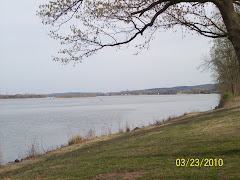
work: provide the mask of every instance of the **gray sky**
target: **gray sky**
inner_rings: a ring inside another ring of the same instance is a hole
[[[74,92],[106,92],[115,91],[166,87],[170,87],[184,85],[193,85],[213,83],[210,73],[202,72],[196,68],[202,63],[201,57],[207,54],[210,46],[209,43],[210,39],[195,35],[188,35],[182,39],[182,33],[162,32],[156,34],[156,38],[151,43],[150,49],[142,51],[139,55],[133,55],[133,49],[121,50],[116,51],[112,48],[106,49],[76,65],[75,67],[71,64],[65,66],[57,62],[53,62],[51,56],[56,55],[60,47],[59,43],[48,36],[49,28],[41,24],[41,19],[35,15],[39,5],[44,0],[0,0],[0,94],[33,93]]]

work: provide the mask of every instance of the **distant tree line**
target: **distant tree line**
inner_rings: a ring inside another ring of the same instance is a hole
[[[173,94],[171,95],[178,94],[208,94],[217,93],[219,92],[215,89],[201,88],[192,88],[194,89],[189,89],[181,91],[179,90],[146,90],[141,90],[127,91],[115,92],[105,93],[104,95],[110,96],[123,95],[168,95]]]
[[[10,99],[25,98],[46,98],[47,96],[48,95],[44,95],[30,94],[18,94],[14,95],[0,95],[0,99]]]
[[[54,97],[57,98],[72,98],[87,97],[96,97],[96,94],[80,94],[82,95],[78,94],[65,94],[63,95],[58,95]]]
[[[71,98],[86,97],[95,97],[98,95],[94,94],[67,94],[59,95],[51,96],[47,95],[35,94],[18,94],[14,95],[0,95],[0,99],[12,99],[27,98],[45,98],[49,97],[62,98]]]

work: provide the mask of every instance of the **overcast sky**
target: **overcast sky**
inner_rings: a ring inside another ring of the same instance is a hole
[[[51,56],[56,55],[60,47],[57,41],[53,40],[48,36],[49,28],[42,25],[41,20],[36,14],[39,4],[45,2],[40,0],[0,0],[0,94],[33,93],[74,92],[104,92],[152,88],[167,87],[186,85],[195,85],[213,83],[210,73],[205,72],[203,73],[196,68],[202,63],[202,56],[208,53],[210,45],[209,43],[210,39],[195,35],[188,35],[182,39],[182,33],[162,32],[157,33],[155,38],[152,42],[149,50],[145,50],[138,55],[134,55],[132,49],[120,50],[110,49],[106,49],[76,65],[75,67],[71,64],[65,66],[57,62],[53,62]]]

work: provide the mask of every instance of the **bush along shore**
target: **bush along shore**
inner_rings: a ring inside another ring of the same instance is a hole
[[[0,179],[240,179],[240,104],[239,99],[226,104],[224,108],[220,108],[216,110],[200,113],[184,114],[183,116],[159,122],[151,126],[137,129],[131,132],[128,126],[118,134],[96,137],[94,131],[90,132],[88,138],[79,135],[69,140],[69,146],[65,147],[15,163],[5,165],[0,168]]]

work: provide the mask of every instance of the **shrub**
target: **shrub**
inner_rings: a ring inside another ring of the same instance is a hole
[[[127,122],[126,123],[125,131],[126,133],[131,131],[129,126]]]
[[[36,156],[40,154],[39,146],[37,142],[34,140],[29,148],[30,149],[26,152],[26,156],[27,158],[31,158]]]
[[[91,139],[95,137],[96,137],[95,130],[94,129],[90,129],[86,135],[86,137],[85,135],[86,139]]]
[[[87,139],[83,137],[79,134],[75,136],[70,139],[69,138],[68,145],[69,145],[82,143],[86,141]]]
[[[218,106],[215,108],[220,108],[224,107],[225,104],[229,101],[233,99],[233,94],[231,92],[227,92],[223,95],[221,95],[220,102]]]

